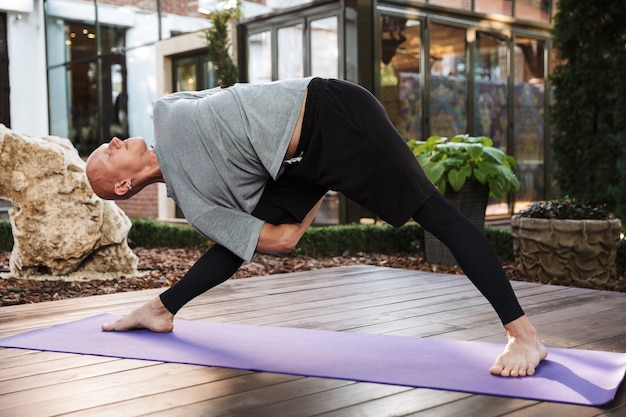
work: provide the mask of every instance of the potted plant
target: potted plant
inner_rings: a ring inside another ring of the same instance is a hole
[[[516,267],[520,273],[530,278],[554,284],[584,286],[598,288],[616,276],[615,262],[620,242],[621,221],[613,216],[604,205],[593,204],[567,197],[558,199],[537,202],[512,217],[511,223]]]
[[[426,174],[444,196],[480,230],[484,230],[485,212],[489,196],[499,200],[510,191],[519,188],[519,182],[513,170],[516,166],[515,159],[500,149],[493,146],[493,140],[487,137],[473,137],[466,134],[456,136],[450,139],[438,136],[431,136],[425,141],[410,140],[408,144],[422,166]],[[454,265],[456,261],[448,249],[429,233],[425,231],[425,256],[427,262]]]

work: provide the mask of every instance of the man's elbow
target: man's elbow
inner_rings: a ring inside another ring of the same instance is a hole
[[[262,235],[257,246],[257,250],[260,252],[285,253],[289,253],[295,249],[302,235],[297,226],[290,224],[285,224],[277,226],[266,225],[268,232],[267,234],[262,233]]]
[[[282,238],[280,243],[278,247],[278,253],[288,253],[293,251],[296,247],[299,241],[300,236],[296,236],[290,233],[286,233]]]

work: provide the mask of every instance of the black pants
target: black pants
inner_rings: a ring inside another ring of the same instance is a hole
[[[414,215],[415,220],[450,248],[460,266],[473,283],[492,305],[504,325],[524,315],[500,262],[483,233],[457,211],[455,207],[439,194],[434,194]],[[242,259],[220,245],[213,245],[194,265],[181,280],[161,294],[161,299],[166,308],[174,314],[189,301],[231,277],[243,263]],[[266,205],[260,205],[254,214],[271,223],[278,224],[291,220],[291,215],[285,211]]]
[[[420,206],[437,190],[428,178],[404,140],[392,124],[380,102],[367,90],[356,84],[339,80],[328,80],[315,78],[309,86],[301,136],[296,154],[302,156],[301,161],[286,168],[276,181],[267,184],[261,201],[288,211],[297,221],[301,221],[315,203],[329,190],[337,191],[366,208],[391,225],[400,226],[406,223]]]
[[[272,224],[300,222],[317,201],[330,189],[338,191],[367,208],[392,225],[401,226],[411,217],[450,248],[463,270],[492,305],[504,324],[524,315],[498,259],[484,235],[439,194],[424,173],[416,159],[387,117],[383,107],[368,91],[354,84],[337,80],[314,79],[309,87],[301,136],[297,154],[304,156],[299,163],[287,167],[277,181],[268,183],[253,215]],[[190,300],[231,277],[241,265],[243,261],[223,247],[216,245],[206,252],[180,281],[161,295],[161,299],[170,312],[175,313]]]

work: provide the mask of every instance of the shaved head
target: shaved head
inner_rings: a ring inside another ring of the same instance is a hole
[[[139,137],[129,138],[122,140],[114,136],[111,141],[100,146],[89,156],[86,162],[86,175],[95,194],[106,200],[125,200],[135,195],[147,185],[157,181],[162,183],[163,179],[154,150],[148,148],[144,139]]]
[[[115,182],[112,178],[109,168],[104,163],[104,154],[106,145],[102,145],[93,152],[88,158],[86,162],[86,174],[89,182],[94,193],[99,197],[106,200],[121,200],[128,199],[131,195],[119,195],[114,192],[115,188]]]

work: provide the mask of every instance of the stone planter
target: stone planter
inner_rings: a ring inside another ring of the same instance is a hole
[[[450,188],[445,192],[444,197],[449,201],[479,229],[484,231],[485,216],[485,212],[487,205],[489,192],[488,187],[477,182],[468,181],[457,193]],[[429,263],[443,264],[449,266],[458,264],[455,259],[447,247],[429,232],[424,231],[425,245],[425,260]]]
[[[615,262],[620,239],[621,223],[619,219],[601,220],[569,220],[529,218],[515,215],[511,221],[516,266],[520,273],[527,277],[560,285],[595,286],[604,284],[616,276]]]

